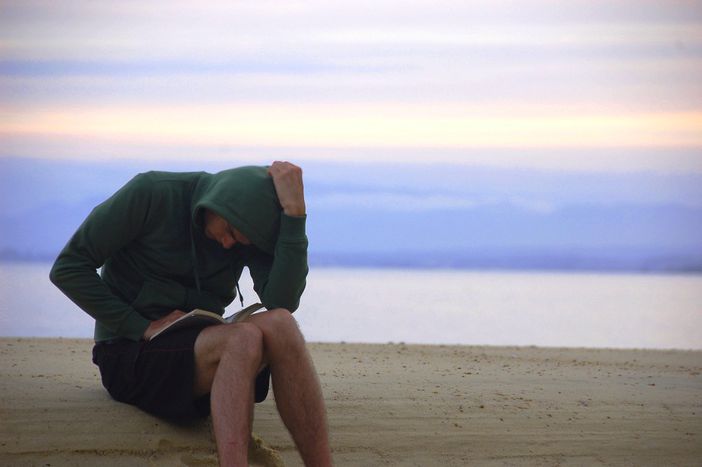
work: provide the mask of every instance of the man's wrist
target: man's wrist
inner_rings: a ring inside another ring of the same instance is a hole
[[[306,211],[304,203],[300,204],[288,205],[283,207],[283,211],[286,215],[294,217],[300,217],[306,215]]]
[[[281,216],[281,222],[278,240],[287,243],[291,242],[295,243],[308,240],[306,238],[306,215],[298,216],[290,216],[284,213]]]

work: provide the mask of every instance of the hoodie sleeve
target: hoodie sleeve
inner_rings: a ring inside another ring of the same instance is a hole
[[[281,216],[280,230],[273,257],[262,252],[260,252],[250,257],[247,262],[254,284],[255,289],[265,307],[269,309],[278,308],[285,308],[292,312],[298,308],[300,299],[305,287],[308,270],[307,256],[308,240],[305,232],[306,216],[297,217],[287,216],[284,212]]]
[[[105,327],[116,334],[134,340],[140,340],[149,322],[132,307],[114,294],[96,272],[110,256],[136,238],[143,229],[148,213],[151,195],[150,185],[143,182],[145,175],[138,175],[111,197],[96,207],[78,229],[60,253],[50,272],[50,280],[77,305]]]

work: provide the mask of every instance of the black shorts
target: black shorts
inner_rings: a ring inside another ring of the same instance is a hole
[[[115,400],[137,406],[143,410],[159,417],[177,420],[205,417],[210,414],[209,394],[198,398],[194,394],[194,378],[195,372],[194,349],[195,341],[201,329],[185,329],[161,336],[153,341],[133,341],[126,339],[120,339],[96,343],[93,349],[93,362],[99,366],[103,385]],[[270,373],[266,367],[257,377],[255,385],[255,402],[262,402],[268,393]]]

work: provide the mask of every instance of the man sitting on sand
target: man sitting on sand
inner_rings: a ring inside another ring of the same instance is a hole
[[[287,162],[275,162],[269,167],[244,167],[211,174],[203,172],[191,173],[150,172],[137,175],[114,195],[93,210],[60,253],[49,277],[69,298],[96,320],[93,360],[100,368],[103,384],[114,399],[134,405],[157,416],[179,419],[211,415],[220,463],[226,466],[247,465],[247,450],[251,432],[254,400],[259,402],[266,397],[270,374],[278,410],[306,465],[331,465],[324,402],[317,376],[303,338],[291,313],[298,307],[307,274],[306,216],[301,168]],[[248,267],[258,296],[268,311],[261,312],[240,323],[180,330],[149,340],[161,328],[197,307],[222,314],[237,294],[239,278],[244,266]]]

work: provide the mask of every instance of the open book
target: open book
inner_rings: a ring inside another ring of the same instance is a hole
[[[150,340],[156,338],[157,336],[188,327],[204,328],[211,325],[240,322],[246,319],[255,312],[263,308],[263,304],[256,303],[237,312],[226,318],[212,312],[200,309],[196,309],[184,315],[163,328],[151,336]]]

